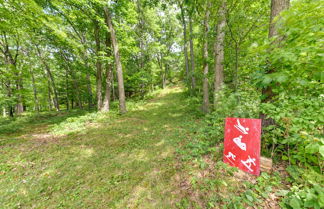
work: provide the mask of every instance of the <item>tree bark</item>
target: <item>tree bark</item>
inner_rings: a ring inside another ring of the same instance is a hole
[[[204,64],[203,71],[203,112],[208,113],[209,111],[209,86],[208,77],[209,65],[208,60],[209,56],[208,51],[208,43],[209,23],[209,19],[210,13],[209,9],[210,5],[210,2],[207,2],[207,4],[205,16],[204,21],[204,38],[203,57]]]
[[[182,23],[183,27],[183,32],[184,42],[183,46],[185,61],[186,77],[186,81],[189,88],[191,87],[190,83],[190,79],[189,64],[188,52],[187,41],[187,29],[185,17],[185,12],[183,7],[182,4],[180,4],[181,14]]]
[[[119,48],[115,32],[111,18],[111,16],[107,7],[105,7],[104,10],[107,17],[107,21],[108,27],[110,31],[111,42],[112,44],[115,61],[116,67],[118,84],[119,100],[119,109],[122,114],[127,112],[126,107],[125,94],[124,85],[123,74],[122,65],[119,52]]]
[[[96,56],[97,54],[96,63],[96,70],[97,68],[96,77],[96,86],[97,104],[97,108],[98,112],[101,108],[102,106],[102,65],[99,57],[100,55],[101,46],[100,45],[100,31],[99,24],[97,20],[94,20],[94,36],[96,44]]]
[[[68,111],[70,109],[69,102],[69,83],[68,79],[69,75],[68,76],[68,71],[66,68],[65,73],[65,80],[66,94],[66,106]]]
[[[112,67],[110,63],[108,61],[106,64],[106,78],[105,83],[106,81],[105,95],[103,103],[103,107],[102,107],[101,111],[106,112],[108,112],[110,109],[111,92],[112,78]],[[111,41],[109,32],[107,32],[106,35],[106,42],[105,40],[106,47],[107,57],[110,57],[111,55]],[[108,17],[106,11],[105,14],[105,21],[107,25],[109,24],[108,21]]]
[[[214,108],[216,108],[218,100],[218,94],[223,84],[223,80],[224,80],[223,76],[224,64],[223,66],[224,58],[224,45],[225,31],[226,15],[225,17],[226,5],[225,0],[223,0],[219,12],[219,20],[217,26],[217,32],[215,48],[215,68],[214,89]]]
[[[189,30],[190,34],[189,38],[190,50],[191,70],[190,69],[191,79],[192,93],[194,94],[196,88],[195,71],[195,59],[194,52],[193,35],[193,31],[192,22],[191,13],[189,16]]]
[[[23,86],[22,82],[21,73],[18,73],[18,79],[16,81],[16,89],[18,93],[17,97],[18,103],[16,105],[16,111],[17,115],[19,115],[23,113],[24,112],[23,97],[21,91],[23,90]]]
[[[38,98],[36,85],[35,78],[33,70],[30,70],[30,72],[32,80],[32,85],[34,98],[35,108],[34,107],[35,111],[39,112],[40,111],[39,102]]]

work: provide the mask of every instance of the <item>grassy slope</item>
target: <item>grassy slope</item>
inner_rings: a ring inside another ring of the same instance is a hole
[[[82,122],[77,127],[81,130],[73,132],[65,131],[74,128],[69,126],[69,121],[73,123],[89,112],[73,113],[74,120],[69,119],[70,115],[62,114],[50,118],[38,117],[18,123],[14,126],[23,126],[22,130],[17,129],[14,134],[0,128],[0,208],[11,208],[15,207],[30,208],[127,208],[168,208],[178,199],[173,178],[177,174],[175,152],[178,142],[184,138],[189,128],[186,124],[194,119],[192,112],[192,107],[183,103],[184,97],[180,88],[166,89],[156,98],[135,108],[124,116],[117,116],[112,113],[100,115],[100,121],[92,118],[93,122]],[[61,134],[53,135],[53,130]]]

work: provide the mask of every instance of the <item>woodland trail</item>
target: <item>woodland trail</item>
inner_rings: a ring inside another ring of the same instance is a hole
[[[15,143],[7,139],[6,142],[0,143],[0,208],[11,208],[15,207],[28,208],[169,208],[173,207],[178,198],[176,192],[177,186],[174,182],[174,178],[177,173],[175,152],[179,142],[184,138],[187,131],[186,124],[193,119],[192,108],[184,102],[185,98],[180,87],[164,89],[156,98],[135,107],[125,115],[113,117],[103,117],[95,122],[85,122],[83,131],[62,135],[56,137],[49,134],[40,134],[39,129],[36,134],[29,134],[22,136],[15,136]],[[45,126],[48,132],[53,125]],[[34,132],[31,128],[30,133]]]

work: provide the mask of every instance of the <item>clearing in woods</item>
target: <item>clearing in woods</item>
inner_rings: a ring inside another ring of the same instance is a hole
[[[0,121],[0,208],[167,208],[174,207],[177,200],[178,202],[177,186],[174,182],[174,178],[177,174],[176,157],[175,151],[180,141],[184,139],[189,131],[187,124],[195,119],[193,105],[186,104],[181,87],[163,89],[155,98],[147,102],[135,103],[126,115],[119,116],[115,113],[91,113],[85,112],[55,113],[36,116],[14,121]]]

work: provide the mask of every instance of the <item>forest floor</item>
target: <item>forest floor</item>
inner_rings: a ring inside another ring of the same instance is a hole
[[[129,113],[120,116],[117,112],[103,113],[80,111],[60,112],[21,116],[14,120],[6,119],[0,119],[0,208],[219,208],[225,206],[229,208],[252,208],[256,205],[262,208],[278,208],[278,197],[275,193],[282,184],[280,174],[270,175],[264,173],[258,178],[246,174],[229,167],[222,162],[222,147],[213,145],[209,148],[200,137],[199,129],[203,126],[199,106],[190,100],[179,86],[157,92],[150,100],[132,102],[128,102]]]
[[[182,102],[185,98],[180,87],[174,87],[162,91],[155,98],[132,107],[128,113],[121,116],[115,113],[110,113],[65,112],[46,114],[18,119],[14,121],[0,121],[0,208],[143,208],[171,208],[179,198],[175,177],[178,171],[177,160],[175,152],[179,143],[186,135],[190,126],[185,126],[196,117],[192,113],[192,107]]]

